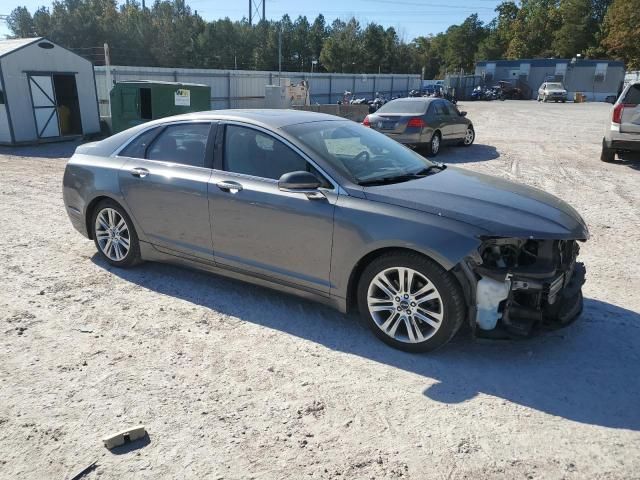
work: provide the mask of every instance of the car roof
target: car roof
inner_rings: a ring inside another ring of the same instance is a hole
[[[227,109],[225,110],[217,110],[198,112],[171,117],[161,119],[158,123],[170,122],[183,119],[186,120],[214,120],[243,121],[267,127],[272,129],[276,129],[295,124],[325,121],[343,121],[347,119],[323,113],[290,109]]]
[[[388,103],[415,102],[419,102],[428,103],[435,100],[440,98],[424,97],[408,97],[404,98],[400,98],[391,100]]]
[[[236,121],[248,123],[268,129],[275,130],[290,125],[326,121],[351,121],[342,117],[321,113],[289,109],[229,109],[225,110],[217,110],[188,113],[149,121],[115,134],[92,145],[92,154],[100,156],[108,156],[130,140],[138,135],[143,131],[151,128],[177,122],[188,121]]]

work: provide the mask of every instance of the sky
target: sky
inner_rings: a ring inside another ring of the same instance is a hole
[[[495,15],[494,9],[501,1],[499,0],[354,0],[266,0],[266,15],[268,19],[278,20],[287,12],[293,21],[299,15],[306,15],[310,22],[321,12],[329,24],[336,18],[347,19],[354,16],[364,25],[371,22],[394,27],[402,40],[409,41],[418,36],[438,33],[444,31],[451,25],[461,23],[469,14],[478,13],[480,20],[488,23]],[[207,21],[227,17],[233,20],[239,20],[243,17],[248,17],[248,0],[187,0],[185,1]],[[0,8],[0,14],[7,15],[17,6],[26,6],[32,14],[40,6],[51,6],[51,0],[2,0]],[[9,32],[5,22],[0,22],[0,36],[5,37]],[[149,5],[154,0],[146,0]],[[252,0],[258,4],[259,0]]]

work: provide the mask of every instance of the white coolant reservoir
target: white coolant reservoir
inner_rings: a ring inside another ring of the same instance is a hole
[[[483,330],[491,330],[495,328],[498,320],[502,314],[498,310],[500,303],[507,298],[510,290],[511,284],[509,280],[503,281],[499,281],[489,278],[483,278],[478,281],[476,294],[477,300],[477,312],[476,321],[479,328]]]

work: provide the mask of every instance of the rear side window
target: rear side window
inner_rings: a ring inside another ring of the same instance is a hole
[[[135,158],[145,158],[146,149],[153,140],[157,134],[160,128],[153,128],[143,133],[136,138],[119,153],[120,156],[125,156]]]
[[[640,104],[640,84],[635,84],[630,87],[624,99],[624,103],[629,104],[633,104],[637,105]]]
[[[164,129],[147,150],[147,158],[151,160],[159,160],[199,167],[204,167],[206,149],[210,128],[210,123],[190,123],[169,126]]]
[[[436,114],[441,115],[449,115],[449,110],[447,106],[444,101],[437,101],[435,105],[435,110]]]

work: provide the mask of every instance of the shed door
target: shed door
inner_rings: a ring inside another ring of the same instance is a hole
[[[31,93],[33,109],[35,120],[38,138],[60,137],[60,133],[53,81],[50,75],[29,76],[29,85]]]

